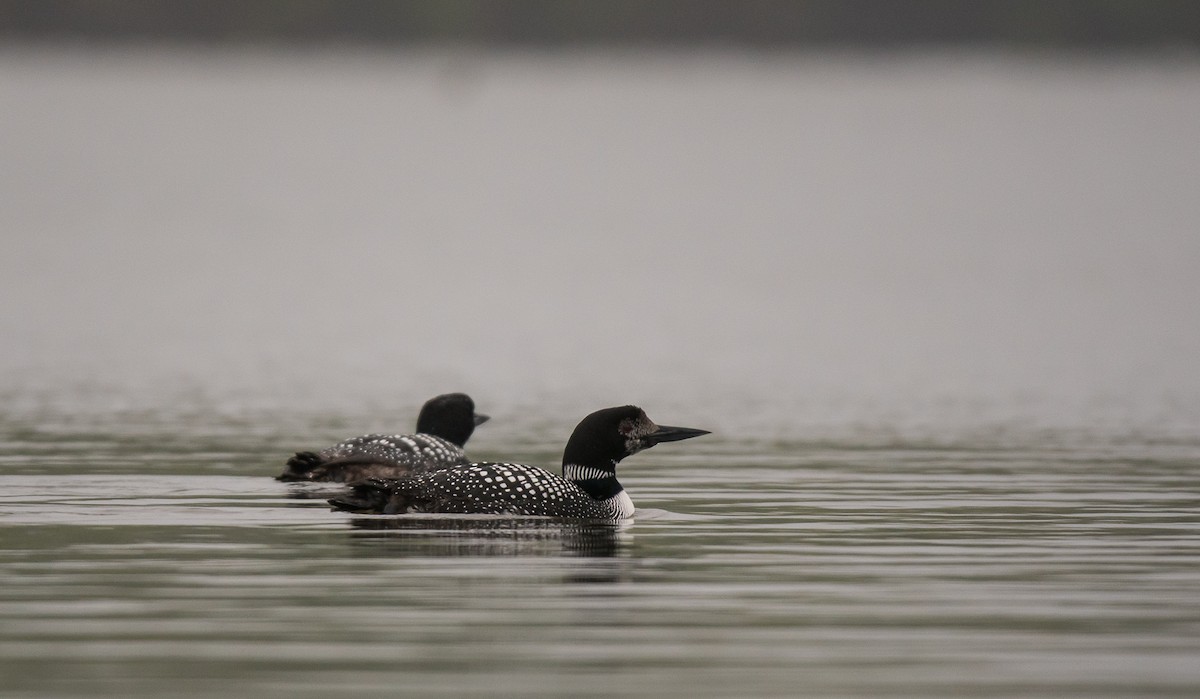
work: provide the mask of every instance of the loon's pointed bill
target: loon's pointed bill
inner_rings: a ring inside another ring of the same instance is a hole
[[[490,419],[489,415],[479,413],[475,413],[474,418],[474,422],[475,426],[479,426],[486,422]]]
[[[678,441],[709,434],[711,431],[684,427],[658,425],[656,431],[641,438],[653,445],[664,442]]]

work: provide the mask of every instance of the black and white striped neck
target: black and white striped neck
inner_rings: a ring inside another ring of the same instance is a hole
[[[563,464],[563,477],[573,483],[594,499],[603,501],[615,496],[623,491],[623,487],[616,478],[615,463],[608,467],[586,466],[575,464]]]
[[[615,479],[615,463],[607,467],[585,466],[567,463],[563,465],[563,477],[569,480],[576,481],[599,480],[611,478]]]

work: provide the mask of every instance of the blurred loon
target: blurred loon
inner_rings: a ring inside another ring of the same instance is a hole
[[[704,430],[656,425],[636,405],[602,409],[585,417],[574,430],[564,450],[562,477],[539,467],[510,463],[475,463],[400,479],[373,479],[351,485],[349,494],[328,501],[336,509],[353,512],[383,514],[434,513],[490,514],[609,520],[632,518],[635,507],[616,477],[616,464],[626,457],[662,442],[677,441],[710,433]]]
[[[287,469],[276,478],[281,481],[321,481],[348,482],[371,478],[395,478],[468,463],[463,448],[476,427],[490,418],[486,415],[476,413],[472,399],[462,392],[435,396],[424,404],[418,418],[415,434],[405,435],[370,434],[346,440],[319,452],[298,452],[287,461]]]

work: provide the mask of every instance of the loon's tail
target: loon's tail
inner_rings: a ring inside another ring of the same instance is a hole
[[[311,480],[314,471],[327,462],[316,452],[304,451],[297,453],[286,462],[286,470],[276,478],[281,481],[302,481]]]
[[[339,497],[328,500],[333,509],[362,514],[394,514],[398,512],[403,512],[403,503],[394,502],[397,496],[394,482],[382,479],[370,479],[350,484],[348,493]]]

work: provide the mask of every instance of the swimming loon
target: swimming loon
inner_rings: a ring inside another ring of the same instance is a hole
[[[616,477],[616,464],[626,457],[661,442],[678,441],[710,433],[704,430],[656,425],[636,405],[603,409],[586,416],[574,430],[564,450],[562,477],[542,468],[512,463],[474,463],[401,479],[373,479],[351,484],[349,494],[328,501],[336,509],[360,513],[399,514],[415,512],[547,516],[565,518],[616,520],[632,517],[635,507]]]
[[[464,393],[451,393],[434,397],[425,403],[419,415],[415,434],[407,435],[370,434],[346,440],[319,452],[298,452],[287,461],[287,469],[276,479],[283,481],[323,481],[348,482],[371,478],[396,478],[446,467],[469,463],[462,449],[476,426],[488,420],[489,416],[477,413],[472,399]]]

